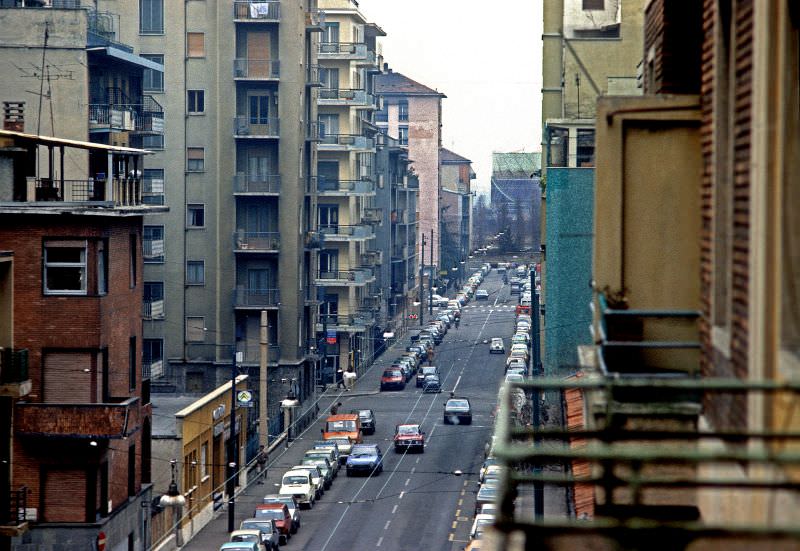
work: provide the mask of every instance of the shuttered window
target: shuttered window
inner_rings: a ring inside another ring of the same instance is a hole
[[[91,352],[55,352],[44,354],[44,403],[90,403],[95,402],[93,388],[96,384],[97,375]]]
[[[204,38],[204,33],[198,32],[187,32],[187,57],[205,57]]]

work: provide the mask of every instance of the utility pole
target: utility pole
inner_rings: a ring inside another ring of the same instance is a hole
[[[430,234],[431,234],[430,241],[430,245],[431,247],[429,256],[431,266],[429,272],[429,315],[432,316],[433,314],[432,310],[433,308],[433,298],[432,300],[433,292],[432,286],[433,276],[433,246],[434,242],[433,235],[433,229],[431,229]]]
[[[260,321],[260,360],[259,383],[259,443],[264,445],[266,449],[269,445],[269,428],[268,405],[268,358],[269,346],[268,323],[267,311],[262,309]]]
[[[425,251],[426,239],[424,234],[422,234],[422,251],[420,267],[420,275],[419,298],[419,325],[422,326],[424,322],[424,299],[423,301],[424,293],[424,267]]]
[[[533,368],[535,377],[542,377],[542,372],[540,338],[540,323],[539,294],[536,290],[535,271],[535,265],[530,272],[531,287],[532,291],[531,295],[532,301],[531,315],[533,335]],[[541,447],[541,438],[540,434],[541,426],[541,390],[534,387],[532,397],[533,403],[532,412],[533,416],[532,423],[534,430],[534,447]],[[538,480],[534,485],[534,519],[544,519],[544,483]],[[534,466],[534,472],[540,474],[542,470],[541,464],[537,462]]]
[[[236,344],[232,345],[233,352],[231,366],[231,401],[230,424],[228,446],[227,476],[226,491],[228,494],[228,532],[235,531],[235,488],[236,484],[235,480],[238,466],[238,448],[236,438],[236,397],[237,357]]]

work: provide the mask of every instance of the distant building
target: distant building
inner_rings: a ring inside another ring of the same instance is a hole
[[[471,166],[472,161],[445,148],[441,148],[440,155],[441,191],[440,196],[440,275],[454,283],[464,281],[466,260],[472,249],[472,206],[474,194],[471,184],[476,175]]]
[[[531,247],[534,251],[539,251],[540,239],[539,227],[540,223],[541,190],[540,186],[541,152],[513,152],[505,153],[495,152],[492,156],[492,168],[490,196],[492,209],[496,216],[501,210],[506,213],[512,226],[512,234],[516,236],[519,247]],[[524,221],[524,227],[520,224]]]

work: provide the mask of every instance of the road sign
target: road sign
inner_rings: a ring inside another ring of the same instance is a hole
[[[237,393],[237,401],[239,407],[254,407],[253,399],[253,395],[251,391],[247,390],[239,390]]]

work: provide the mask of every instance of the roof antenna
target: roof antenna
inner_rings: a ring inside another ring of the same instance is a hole
[[[43,76],[46,66],[46,53],[49,36],[49,22],[45,21],[44,41],[42,49],[42,64],[41,73]],[[37,135],[40,135],[41,119],[42,102],[44,82],[45,78],[40,78],[40,85],[39,98],[37,122]]]

